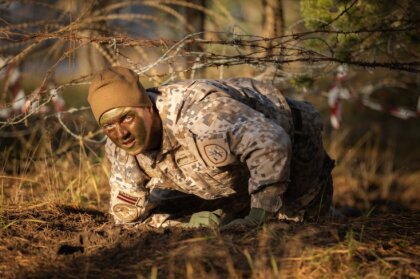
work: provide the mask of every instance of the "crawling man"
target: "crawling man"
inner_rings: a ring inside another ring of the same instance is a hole
[[[108,138],[105,148],[111,165],[110,185],[111,189],[110,212],[118,224],[142,223],[157,227],[180,224],[191,226],[232,226],[236,225],[257,226],[274,219],[283,219],[299,221],[316,219],[329,213],[333,190],[331,173],[334,163],[325,152],[322,142],[322,119],[312,105],[284,97],[276,88],[249,78],[234,78],[222,80],[199,79],[176,82],[145,90],[136,73],[125,67],[111,67],[100,72],[95,76],[89,89],[88,100],[95,118]]]

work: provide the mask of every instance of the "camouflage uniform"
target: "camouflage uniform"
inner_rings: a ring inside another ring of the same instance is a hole
[[[106,153],[112,164],[110,180],[111,192],[111,212],[118,223],[143,222],[158,226],[164,224],[169,215],[148,215],[149,197],[150,191],[157,188],[171,189],[195,195],[206,200],[230,197],[230,210],[240,210],[244,200],[251,198],[251,206],[256,207],[264,203],[258,193],[268,185],[279,185],[282,198],[279,205],[278,217],[299,220],[305,216],[305,208],[317,206],[322,199],[324,205],[331,201],[332,189],[330,174],[332,167],[331,161],[323,149],[321,136],[322,122],[319,113],[308,103],[290,100],[283,97],[277,89],[254,80],[246,78],[222,80],[190,80],[175,83],[148,90],[157,94],[155,105],[162,120],[163,132],[161,149],[131,156],[108,140],[106,144]]]

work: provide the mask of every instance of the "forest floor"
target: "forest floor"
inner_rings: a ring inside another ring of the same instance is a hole
[[[38,204],[33,206],[2,208],[3,228],[0,232],[0,273],[2,278],[278,278],[282,277],[307,278],[418,278],[420,269],[420,212],[383,213],[375,216],[354,218],[346,221],[328,221],[317,224],[274,222],[257,229],[237,228],[221,232],[217,230],[203,229],[188,230],[176,228],[157,229],[116,226],[103,211],[60,205]]]

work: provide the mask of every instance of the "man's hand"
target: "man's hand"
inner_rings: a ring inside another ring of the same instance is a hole
[[[213,212],[207,211],[203,211],[192,214],[192,215],[188,223],[184,224],[183,226],[187,228],[211,227],[218,227],[220,223],[220,214],[219,210],[217,210]]]
[[[222,227],[222,229],[226,229],[238,225],[253,227],[256,227],[261,225],[270,219],[273,215],[273,213],[268,212],[263,209],[259,208],[251,208],[250,213],[245,218],[237,219],[236,219]]]

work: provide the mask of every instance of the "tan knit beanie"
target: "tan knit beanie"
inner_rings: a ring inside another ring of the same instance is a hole
[[[89,88],[88,100],[95,118],[98,122],[102,114],[111,109],[121,107],[148,107],[153,105],[146,91],[139,81],[137,74],[128,68],[120,67],[112,67],[99,72],[93,79]]]

